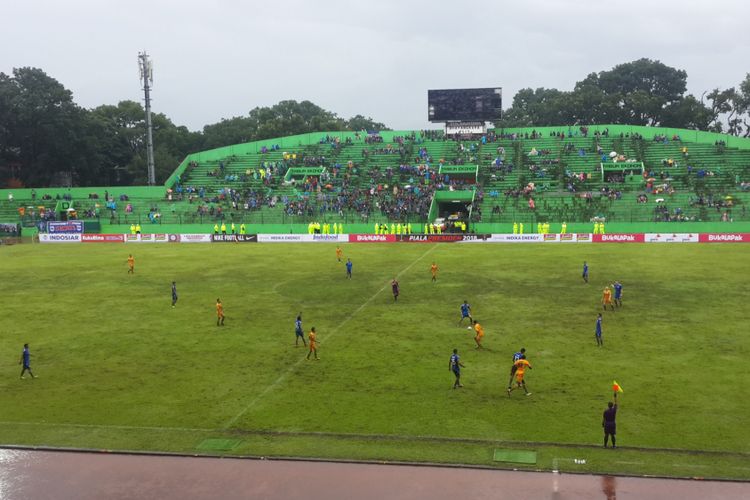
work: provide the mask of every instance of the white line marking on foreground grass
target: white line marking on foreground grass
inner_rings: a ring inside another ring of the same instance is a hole
[[[239,413],[229,420],[223,427],[223,429],[228,429],[270,392],[274,390],[285,381],[290,374],[295,371],[298,366],[305,361],[306,357],[300,357],[298,361],[293,364],[284,372],[271,384],[269,385],[257,396]],[[324,339],[327,342],[345,325],[355,316],[371,303],[374,299],[390,285],[388,281],[386,284],[362,304],[327,335]],[[395,276],[398,278],[408,271],[417,263],[434,250],[438,246],[435,244]]]
[[[160,431],[198,432],[214,432],[218,429],[204,428],[165,427],[149,426],[112,425],[106,424],[89,424],[67,423],[43,422],[29,422],[7,421],[0,421],[0,425],[21,425],[47,427],[70,427],[75,428],[98,429],[137,430]]]

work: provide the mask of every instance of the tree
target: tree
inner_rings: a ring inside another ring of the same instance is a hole
[[[345,129],[352,131],[361,131],[366,130],[370,131],[374,130],[376,131],[389,130],[384,123],[376,122],[370,117],[365,117],[359,114],[345,121]]]
[[[697,124],[706,127],[705,108],[693,98],[686,101],[686,72],[667,66],[660,62],[644,58],[616,66],[610,70],[590,74],[576,84],[571,92],[554,89],[522,89],[514,97],[512,107],[505,112],[505,117],[498,126],[533,126],[571,124],[592,124],[615,123],[658,126],[668,122],[670,126],[691,127]]]
[[[689,95],[684,98],[669,105],[664,110],[661,125],[667,127],[683,128],[701,130],[708,130],[711,120],[711,110],[693,96]]]
[[[13,77],[0,73],[0,111],[3,115],[5,125],[0,128],[0,154],[4,163],[3,170],[8,171],[10,164],[14,165],[20,180],[26,185],[37,185],[50,184],[61,172],[71,174],[75,168],[80,168],[87,163],[82,156],[86,150],[81,129],[84,125],[85,113],[72,101],[72,93],[55,80],[37,68],[19,68],[13,70]]]

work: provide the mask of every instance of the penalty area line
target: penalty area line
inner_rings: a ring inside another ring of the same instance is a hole
[[[241,411],[227,422],[223,427],[224,431],[228,429],[234,424],[268,394],[286,381],[289,375],[296,370],[298,366],[304,362],[306,358],[302,357],[285,371],[272,383],[266,387],[263,391],[250,401],[250,403]],[[378,295],[388,288],[390,283],[386,283],[383,287],[378,290],[347,317],[324,338],[327,342],[350,321],[355,316],[376,299]],[[408,271],[436,248],[438,244],[435,244],[395,276],[398,278]]]

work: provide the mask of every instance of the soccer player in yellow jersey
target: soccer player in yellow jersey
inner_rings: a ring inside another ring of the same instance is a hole
[[[336,257],[338,262],[342,262],[342,259],[343,253],[339,246],[337,246],[336,249]]]
[[[473,320],[473,324],[476,334],[474,338],[474,339],[476,343],[477,344],[476,349],[481,349],[483,348],[481,343],[484,336],[484,332],[483,327],[479,324],[477,320]]]
[[[316,332],[315,327],[312,327],[308,335],[309,344],[309,351],[307,355],[306,359],[310,360],[310,355],[314,353],[314,359],[318,361],[317,349]]]
[[[128,265],[129,269],[128,270],[128,274],[134,274],[134,258],[131,253],[127,260]]]
[[[608,304],[611,308],[613,312],[615,310],[614,305],[612,301],[612,294],[611,290],[608,285],[604,288],[602,300],[603,308],[605,311]]]
[[[528,361],[524,357],[515,361],[514,365],[516,369],[515,374],[517,387],[509,387],[507,390],[509,398],[511,393],[515,388],[523,388],[526,396],[530,396],[532,394],[527,390],[524,378],[525,368],[532,369],[532,367]]]
[[[431,266],[432,282],[436,282],[437,278],[438,267],[436,263],[434,261]]]
[[[221,299],[217,298],[216,306],[217,318],[217,326],[224,326],[224,318],[223,305],[220,300]]]

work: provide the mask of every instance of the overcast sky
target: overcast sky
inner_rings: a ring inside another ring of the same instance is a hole
[[[346,118],[363,113],[396,129],[427,127],[426,93],[429,88],[503,86],[504,107],[509,107],[515,91],[527,87],[550,87],[567,90],[589,73],[610,69],[615,65],[647,56],[688,72],[688,91],[698,96],[714,87],[736,86],[750,70],[750,2],[743,0],[692,1],[528,0],[481,2],[472,0],[444,1],[377,0],[362,2],[338,0],[199,1],[189,0],[23,0],[6,0],[2,7],[3,42],[0,46],[0,71],[10,73],[14,67],[37,66],[73,91],[75,102],[87,108],[142,98],[137,71],[137,52],[147,50],[154,62],[153,109],[194,130],[228,117],[243,115],[256,106],[269,106],[286,99],[309,100]]]

